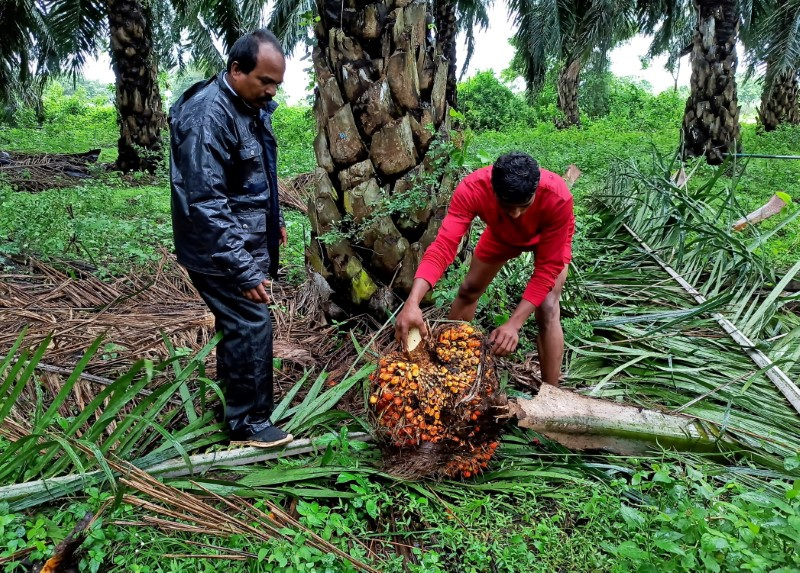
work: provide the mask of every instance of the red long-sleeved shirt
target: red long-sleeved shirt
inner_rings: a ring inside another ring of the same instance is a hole
[[[433,287],[454,260],[460,241],[467,232],[472,221],[476,216],[483,220],[496,238],[506,244],[524,251],[535,250],[535,267],[522,298],[539,307],[552,289],[558,276],[569,262],[571,255],[571,245],[575,222],[573,210],[573,198],[564,180],[554,173],[541,168],[541,177],[531,206],[516,220],[502,213],[491,184],[492,165],[478,170],[463,179],[454,192],[446,215],[436,238],[426,251],[417,270],[415,278],[422,278]]]

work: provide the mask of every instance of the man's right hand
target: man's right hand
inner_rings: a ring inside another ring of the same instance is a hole
[[[259,285],[251,289],[247,289],[242,291],[244,297],[254,302],[258,303],[271,304],[271,297],[268,295],[267,290],[271,283],[268,279],[264,279]]]
[[[405,305],[396,318],[395,331],[395,336],[404,352],[407,348],[407,340],[409,331],[416,326],[424,340],[428,338],[428,332],[424,320],[422,312],[418,304],[407,301]]]

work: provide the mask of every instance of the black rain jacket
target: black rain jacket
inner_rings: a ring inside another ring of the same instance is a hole
[[[172,106],[169,116],[171,143],[170,167],[173,234],[178,262],[190,270],[205,274],[227,277],[242,289],[254,288],[269,275],[275,277],[278,269],[278,250],[281,227],[285,226],[278,200],[277,161],[277,143],[272,129],[271,116],[277,105],[273,100],[264,111],[250,107],[224,82],[222,71],[216,77],[194,84]]]

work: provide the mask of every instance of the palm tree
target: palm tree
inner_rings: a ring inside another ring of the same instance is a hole
[[[632,37],[636,31],[635,8],[634,3],[615,0],[590,1],[586,0],[561,0],[554,2],[539,0],[510,0],[509,9],[514,16],[517,29],[512,41],[517,51],[518,61],[530,96],[542,86],[549,65],[554,62],[560,69],[557,82],[558,108],[564,113],[566,126],[580,124],[578,98],[581,72],[592,57],[604,63],[608,51],[618,43]]]
[[[376,311],[393,307],[389,287],[406,293],[422,254],[435,235],[445,208],[440,197],[448,197],[454,178],[445,176],[445,154],[430,153],[436,132],[447,131],[449,114],[446,93],[449,63],[434,40],[428,23],[432,17],[428,3],[397,0],[390,5],[376,4],[342,8],[338,0],[321,0],[318,6],[319,20],[314,27],[316,42],[312,55],[317,82],[315,108],[318,132],[314,145],[319,167],[315,191],[309,207],[312,241],[306,256],[312,267],[326,278],[337,293],[341,304],[350,307],[369,305]]]
[[[761,106],[759,112],[759,120],[765,131],[772,131],[781,123],[799,124],[800,120],[798,77],[800,70],[800,35],[797,31],[800,27],[800,0],[781,0],[771,4],[758,20],[742,35],[748,50],[750,64],[747,72],[752,74],[757,66],[766,64]]]
[[[656,33],[650,54],[670,51],[673,59],[680,55],[690,54],[692,72],[690,81],[691,93],[686,103],[681,133],[683,158],[705,156],[708,164],[720,164],[728,152],[735,152],[739,143],[739,109],[735,76],[738,63],[736,45],[741,23],[747,25],[766,3],[757,1],[717,0],[696,0],[691,4],[686,0],[675,2],[657,1],[640,2],[639,15],[643,33]],[[684,48],[688,29],[692,29],[691,38]]]
[[[762,96],[761,106],[758,113],[759,120],[765,131],[775,130],[782,122],[796,125],[800,124],[800,84],[797,77],[800,72],[797,68],[786,71],[774,79],[769,87],[765,86]]]
[[[165,122],[158,85],[158,71],[151,27],[152,15],[149,4],[136,0],[91,0],[87,2],[72,0],[52,0],[46,5],[49,27],[60,56],[74,75],[78,73],[88,57],[97,54],[102,38],[108,38],[112,64],[116,78],[116,103],[120,133],[116,167],[122,171],[139,170],[154,171],[161,156],[161,131]]]
[[[0,36],[0,87],[0,103],[12,104],[17,100],[36,109],[38,118],[42,119],[43,110],[41,96],[44,85],[53,65],[53,46],[46,31],[47,25],[40,5],[32,0],[6,0],[0,13],[0,28],[3,32]]]
[[[107,40],[116,79],[116,103],[120,133],[116,167],[122,171],[155,169],[162,155],[161,131],[166,122],[158,85],[158,64],[183,67],[187,53],[197,66],[206,71],[220,69],[225,62],[215,44],[219,42],[226,51],[240,35],[257,27],[261,22],[263,2],[259,0],[214,2],[209,0],[10,0],[8,8],[4,5],[0,22],[7,33],[0,40],[0,81],[2,98],[10,94],[9,85],[30,85],[30,77],[37,77],[43,82],[47,75],[65,68],[72,75],[78,74],[88,59],[97,55]],[[37,76],[30,73],[32,69],[41,71]]]
[[[474,52],[475,42],[474,33],[475,29],[485,29],[489,24],[487,10],[493,0],[433,0],[434,21],[436,28],[436,43],[441,46],[443,56],[449,61],[447,88],[447,101],[451,107],[457,108],[456,71],[457,65],[456,40],[457,34],[463,34],[466,44],[465,59],[461,67],[461,75],[462,79]]]
[[[739,113],[735,76],[738,62],[736,46],[740,20],[740,13],[737,0],[727,0],[715,2],[696,1],[697,15],[697,26],[695,30],[691,55],[692,71],[690,82],[691,94],[687,101],[682,125],[683,158],[705,156],[708,163],[713,165],[722,163],[727,153],[736,151],[740,140]]]

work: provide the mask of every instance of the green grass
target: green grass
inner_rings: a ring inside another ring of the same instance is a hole
[[[15,192],[0,183],[0,254],[15,255],[22,253],[34,253],[44,258],[87,261],[96,267],[101,275],[116,275],[123,274],[161,258],[163,250],[171,251],[173,247],[169,183],[162,177],[121,178],[117,173],[102,173],[93,180],[78,187],[51,190],[36,194]],[[308,221],[301,213],[287,209],[285,215],[290,244],[282,250],[282,259],[289,280],[296,284],[305,279],[304,250],[309,231]]]
[[[103,174],[96,179],[79,187],[51,190],[36,194],[14,192],[7,187],[0,187],[0,235],[6,239],[0,245],[0,252],[11,254],[30,252],[46,257],[77,259],[89,262],[106,273],[121,273],[160,257],[159,248],[171,248],[172,237],[169,201],[169,186],[162,181],[135,183],[111,174]]]

